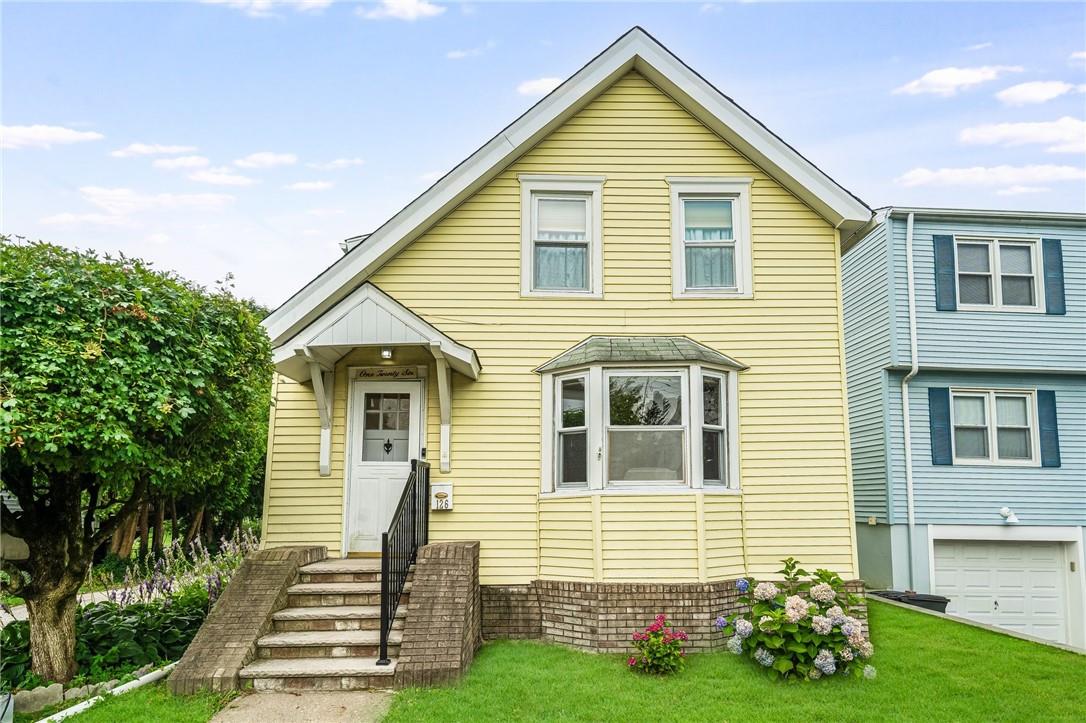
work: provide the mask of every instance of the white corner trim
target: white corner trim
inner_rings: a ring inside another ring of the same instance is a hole
[[[517,177],[520,182],[521,250],[521,296],[599,298],[603,298],[603,243],[602,198],[605,176],[582,176],[531,174],[521,174]],[[589,286],[588,290],[534,289],[534,250],[533,225],[535,209],[534,194],[564,194],[579,197],[588,196],[588,212],[587,227],[589,248],[587,278]]]
[[[670,188],[670,200],[673,298],[753,298],[753,273],[751,229],[751,177],[718,177],[670,177],[666,179]],[[684,216],[682,202],[686,197],[726,197],[733,201],[733,234],[734,238],[736,287],[723,289],[700,288],[688,289],[686,285],[685,242]]]
[[[451,469],[451,412],[452,408],[451,395],[452,391],[451,370],[438,342],[431,342],[430,350],[434,357],[437,369],[437,379],[439,403],[439,468],[442,473],[449,473]]]
[[[588,103],[593,97],[628,71],[636,69],[814,209],[837,228],[847,221],[859,227],[871,218],[870,209],[685,64],[642,29],[636,26],[446,175],[270,314],[263,323],[276,347],[340,299],[411,241],[504,169],[509,163]]]
[[[308,363],[314,397],[320,422],[319,451],[319,476],[330,476],[331,433],[332,429],[334,372],[322,370],[320,363],[311,359]]]

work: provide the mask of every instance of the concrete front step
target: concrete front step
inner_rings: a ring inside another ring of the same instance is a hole
[[[387,666],[377,666],[377,659],[372,657],[264,659],[255,661],[240,671],[240,679],[248,681],[256,691],[309,690],[355,690],[371,688],[392,688],[396,664],[395,659]]]
[[[293,585],[287,589],[289,607],[337,606],[359,606],[380,605],[381,582],[339,582],[337,583],[301,583]],[[411,584],[409,580],[405,585],[399,605],[404,605],[408,603]]]
[[[380,605],[375,605],[353,606],[324,606],[285,608],[273,614],[273,627],[276,632],[368,630],[377,630],[380,626]],[[407,604],[400,604],[392,625],[392,629],[402,629],[406,615]]]
[[[381,573],[381,559],[337,559],[319,562],[302,567],[299,571],[301,583],[379,582]]]
[[[379,655],[380,634],[378,630],[355,630],[351,631],[315,631],[274,633],[264,636],[258,640],[258,657],[263,658],[320,658],[371,657]],[[397,657],[402,637],[402,630],[392,630],[389,635],[388,653],[390,657]]]

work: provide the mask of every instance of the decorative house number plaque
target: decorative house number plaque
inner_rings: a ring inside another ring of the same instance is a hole
[[[453,510],[453,504],[452,483],[437,483],[431,485],[431,510]]]

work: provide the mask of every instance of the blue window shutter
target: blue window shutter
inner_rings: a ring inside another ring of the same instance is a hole
[[[1057,239],[1042,239],[1042,246],[1046,313],[1052,315],[1061,315],[1066,314],[1062,249],[1061,241]]]
[[[936,309],[942,311],[956,311],[955,249],[953,237],[945,235],[933,235],[934,251],[936,296]]]
[[[941,387],[930,387],[928,391],[929,419],[931,438],[932,465],[952,465],[951,431],[950,426],[950,399],[949,388]]]
[[[1055,392],[1050,390],[1038,390],[1037,397],[1039,424],[1039,435],[1042,467],[1061,467]]]

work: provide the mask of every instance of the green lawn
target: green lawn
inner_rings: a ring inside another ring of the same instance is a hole
[[[878,678],[870,681],[853,679],[784,684],[769,679],[752,661],[723,652],[690,656],[685,672],[670,678],[653,678],[628,672],[620,656],[593,655],[531,641],[501,641],[484,646],[463,682],[446,688],[409,689],[397,695],[386,721],[500,721],[521,720],[830,721],[955,721],[1086,720],[1086,657],[872,601],[870,614]]]
[[[183,697],[171,695],[164,682],[144,686],[119,696],[106,696],[104,700],[85,712],[67,719],[79,723],[206,723],[232,696],[207,694]]]

